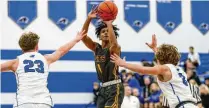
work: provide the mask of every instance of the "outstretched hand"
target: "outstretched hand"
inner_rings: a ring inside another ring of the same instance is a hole
[[[111,62],[112,62],[119,66],[123,67],[125,64],[126,63],[125,60],[121,59],[118,55],[114,53],[113,56],[112,54],[110,58],[112,59]]]
[[[157,40],[155,34],[153,34],[152,37],[152,43],[150,44],[151,43],[147,43],[145,44],[149,47],[155,52],[157,51]]]
[[[85,36],[88,34],[84,32],[86,31],[84,30],[82,31],[77,33],[75,40],[78,42]]]
[[[88,17],[91,18],[96,18],[97,16],[97,10],[98,6],[93,5],[91,10],[88,14]]]

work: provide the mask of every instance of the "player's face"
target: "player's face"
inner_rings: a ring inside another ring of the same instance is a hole
[[[107,28],[103,28],[100,32],[100,40],[104,41],[108,41],[109,40],[108,29]]]
[[[194,49],[193,48],[189,48],[190,53],[194,53]]]

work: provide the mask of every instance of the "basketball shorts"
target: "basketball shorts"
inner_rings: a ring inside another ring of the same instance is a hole
[[[118,84],[111,85],[106,87],[101,87],[99,91],[98,98],[96,104],[97,104],[97,108],[120,108],[123,101],[124,95],[124,88],[122,83],[118,83]]]

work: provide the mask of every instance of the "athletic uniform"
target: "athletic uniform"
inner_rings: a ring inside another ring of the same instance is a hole
[[[17,86],[16,100],[14,106],[12,107],[17,108],[52,108],[50,107],[54,105],[53,104],[51,96],[47,87],[47,80],[49,71],[48,68],[48,64],[44,56],[39,53],[35,52],[28,52],[18,56],[19,63],[17,69],[15,73],[16,74]]]
[[[166,82],[161,82],[157,77],[157,81],[162,91],[164,96],[165,96],[167,100],[168,98],[168,102],[170,106],[170,108],[199,108],[195,105],[196,103],[196,99],[193,97],[191,92],[190,89],[189,83],[187,82],[187,78],[186,74],[182,69],[175,66],[171,64],[166,64],[166,66],[168,66],[172,74],[172,79]]]
[[[199,91],[199,87],[195,85],[193,85],[189,83],[188,82],[190,89],[190,90],[194,98],[196,99],[197,103],[196,104],[202,103],[202,102]],[[163,96],[163,100],[162,105],[164,107],[169,108],[168,100],[164,97],[166,96]]]
[[[101,87],[99,91],[97,102],[97,108],[120,108],[124,97],[124,88],[120,78],[118,70],[118,66],[114,63],[110,61],[110,52],[109,48],[105,48],[103,49],[101,45],[97,43],[96,45],[95,56],[95,64],[98,77],[98,78],[101,83]]]

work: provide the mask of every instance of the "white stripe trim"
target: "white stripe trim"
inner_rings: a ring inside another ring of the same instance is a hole
[[[53,102],[55,104],[87,104],[93,101],[93,93],[51,93]],[[1,93],[1,101],[0,103],[3,104],[13,104],[15,102],[15,98],[16,94],[14,93]]]

